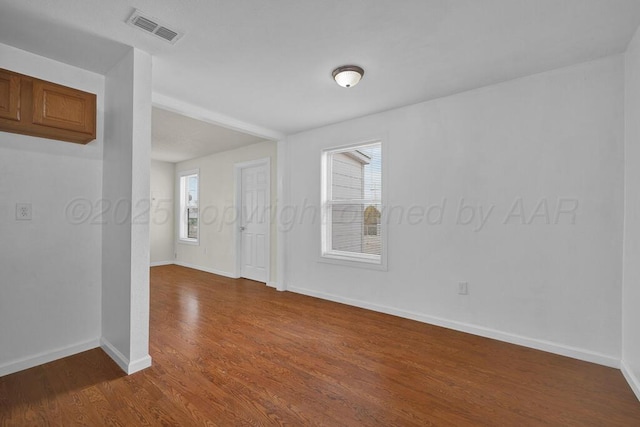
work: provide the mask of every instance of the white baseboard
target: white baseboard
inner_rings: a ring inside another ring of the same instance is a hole
[[[150,367],[152,366],[152,359],[150,355],[147,355],[143,357],[129,363],[129,367],[127,373],[128,374],[132,374],[134,373]]]
[[[176,261],[171,263],[173,264],[206,272],[234,279],[240,278],[240,276],[236,274],[214,269],[197,265],[179,261]],[[282,290],[284,289],[279,289],[279,285],[277,281],[269,281],[265,282],[266,286],[274,288],[278,290]]]
[[[152,358],[148,355],[132,362],[126,357],[114,346],[106,339],[102,338],[100,342],[102,348],[116,363],[125,373],[132,374],[143,369],[150,367],[152,363]]]
[[[101,348],[105,351],[109,357],[114,360],[119,367],[126,373],[128,370],[129,364],[129,360],[116,348],[109,341],[104,338],[101,338],[100,343]]]
[[[640,399],[640,380],[635,375],[631,369],[627,364],[624,359],[621,362],[621,370],[624,376],[639,401]]]
[[[240,277],[235,274],[223,271],[210,268],[192,264],[179,261],[175,261],[173,264],[202,271],[222,276],[235,279]]]
[[[174,264],[174,261],[159,261],[155,262],[151,262],[150,264],[150,267],[152,267],[170,265]]]
[[[94,339],[83,342],[41,353],[0,365],[0,377],[24,370],[56,360],[96,348],[100,346],[100,339]]]
[[[282,284],[278,281],[271,281],[267,283],[267,286],[271,287],[277,290],[278,291],[284,291],[286,290]]]
[[[293,292],[354,306],[422,322],[484,337],[548,352],[577,359],[615,368],[620,368],[620,360],[615,357],[543,340],[536,339],[475,325],[422,314],[390,307],[361,301],[289,285],[286,290]]]

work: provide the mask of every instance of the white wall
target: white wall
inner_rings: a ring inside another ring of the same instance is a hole
[[[614,56],[297,134],[287,139],[289,207],[298,209],[296,222],[287,234],[286,285],[289,290],[358,305],[617,367],[621,353],[621,284],[623,185],[623,57]],[[320,197],[320,149],[382,136],[386,145],[386,204],[396,208],[389,224],[388,272],[319,263],[320,233],[319,212],[314,222],[311,207],[318,209]],[[469,281],[469,296],[456,295],[458,281]],[[557,207],[569,211],[578,202],[574,225],[570,212],[561,215],[555,225]],[[471,207],[457,215],[461,204],[474,207],[472,224],[464,225],[472,214]],[[480,207],[487,220],[483,227],[478,226]],[[545,202],[548,209],[550,225],[545,222]],[[422,210],[431,208],[431,217],[426,219]],[[520,214],[518,200],[522,201],[525,218]],[[445,200],[441,222],[437,213]],[[515,203],[514,215],[504,222]],[[532,218],[537,206],[540,215]]]
[[[99,346],[101,316],[101,231],[99,211],[95,207],[101,197],[105,77],[4,45],[0,44],[0,67],[97,94],[97,140],[84,145],[0,132],[0,376],[91,348]],[[29,221],[15,221],[15,203],[31,203],[33,219]]]
[[[623,339],[622,370],[640,400],[640,265],[639,261],[640,257],[640,29],[630,44],[626,54],[625,123],[625,226],[624,253],[623,314],[622,328],[623,332]]]
[[[103,216],[102,289],[102,347],[128,374],[151,365],[151,360],[148,354],[149,276],[149,189],[151,134],[151,56],[136,49],[132,49],[106,76],[106,117],[103,174],[103,197],[110,205]]]
[[[277,171],[277,144],[273,142],[264,142],[187,161],[176,164],[176,172],[200,168],[199,194],[200,206],[200,242],[197,246],[176,242],[177,263],[232,277],[236,274],[234,234],[237,226],[235,222],[235,184],[234,165],[241,162],[271,157],[271,196],[272,206],[276,205]],[[270,269],[271,283],[276,281],[277,246],[276,224],[273,220],[271,231],[271,262]],[[179,194],[176,186],[175,195]]]
[[[175,209],[174,205],[175,167],[174,163],[152,160],[151,163],[151,175],[150,179],[151,193],[150,244],[150,262],[152,266],[157,265],[172,264],[174,261],[174,213]]]

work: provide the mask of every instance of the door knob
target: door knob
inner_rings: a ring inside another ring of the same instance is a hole
[[[240,226],[240,231],[245,231],[246,229],[246,227],[244,226]]]

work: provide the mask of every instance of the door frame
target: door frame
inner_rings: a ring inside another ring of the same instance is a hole
[[[270,157],[235,163],[234,168],[235,199],[234,204],[236,211],[234,226],[235,230],[234,235],[235,255],[236,259],[235,268],[235,276],[241,278],[242,254],[242,232],[240,231],[242,216],[242,170],[246,168],[261,166],[266,166],[266,180],[267,188],[265,204],[269,209],[269,214],[267,217],[266,248],[266,252],[265,256],[266,260],[266,277],[265,284],[271,287],[271,237],[272,217],[271,194],[271,157]]]

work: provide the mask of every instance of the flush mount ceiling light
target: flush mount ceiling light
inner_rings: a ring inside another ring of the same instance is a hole
[[[337,68],[333,70],[332,75],[338,85],[347,88],[354,86],[360,81],[364,74],[364,70],[360,67],[353,65],[346,65]]]

